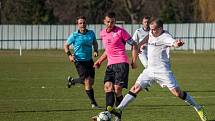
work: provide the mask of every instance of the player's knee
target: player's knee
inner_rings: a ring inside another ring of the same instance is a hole
[[[186,97],[186,96],[183,91],[179,91],[181,92],[177,92],[176,96],[179,97],[179,98],[184,100]]]
[[[177,92],[173,94],[177,97],[180,97],[180,93]]]
[[[105,82],[104,86],[104,90],[105,92],[109,92],[113,91],[113,84],[110,82]]]
[[[115,87],[114,90],[117,96],[121,96],[122,94],[122,88],[120,87]]]
[[[172,94],[176,96],[177,97],[181,98],[183,96],[182,91],[178,88],[173,89],[171,90]]]
[[[91,82],[89,78],[85,78],[84,80],[84,84],[87,85],[91,85]]]
[[[141,86],[139,84],[135,84],[130,90],[132,93],[137,94],[142,90]]]
[[[89,78],[90,82],[90,85],[93,85],[94,83],[94,79],[93,78]]]
[[[85,87],[91,88],[92,86],[91,81],[89,79],[85,79],[84,82]]]

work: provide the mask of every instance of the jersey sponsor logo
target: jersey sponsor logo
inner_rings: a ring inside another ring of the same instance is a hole
[[[148,43],[148,45],[155,46],[161,46],[165,44],[160,43]]]
[[[113,32],[112,37],[113,38],[117,36],[117,33],[115,32]]]

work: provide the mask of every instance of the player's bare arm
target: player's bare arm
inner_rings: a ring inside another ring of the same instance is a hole
[[[132,46],[132,59],[131,63],[132,69],[133,69],[137,68],[136,59],[137,61],[138,51],[138,47],[136,41]]]
[[[94,57],[97,57],[98,55],[98,44],[96,40],[94,40],[93,43],[94,52],[93,53]]]
[[[132,58],[131,63],[132,69],[138,68],[137,67],[136,62],[138,54],[138,47],[136,42],[132,39],[131,39],[126,42],[133,47],[131,48],[132,50]]]
[[[173,47],[177,48],[184,45],[184,41],[180,40],[176,40],[173,45]]]
[[[100,58],[95,62],[93,67],[95,68],[99,68],[103,61],[107,59],[107,54],[106,56],[105,50],[104,52]]]
[[[68,55],[70,62],[74,62],[75,61],[74,56],[70,51],[69,48],[69,46],[65,40],[64,45],[64,50],[67,55]]]

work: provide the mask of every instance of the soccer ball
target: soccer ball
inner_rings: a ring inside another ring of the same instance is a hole
[[[111,121],[111,117],[112,117],[110,112],[106,111],[102,111],[104,112],[100,112],[97,117],[97,121]]]

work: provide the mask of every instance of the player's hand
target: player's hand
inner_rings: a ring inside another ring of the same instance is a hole
[[[93,57],[98,57],[98,52],[94,51],[93,55],[95,56]]]
[[[68,56],[71,63],[74,62],[75,62],[75,60],[74,55],[69,55],[71,56]]]
[[[182,46],[184,43],[184,41],[180,40],[176,40],[176,42],[175,42],[178,47]]]
[[[139,54],[141,54],[143,49],[146,47],[143,45],[141,45],[138,51]]]
[[[97,60],[94,64],[93,67],[97,69],[100,68],[101,62]]]
[[[131,65],[132,69],[136,69],[137,68],[137,64],[132,62]]]
[[[141,54],[142,52],[142,50],[140,48],[138,51],[138,54]]]
[[[145,47],[146,46],[142,45],[140,46],[140,50],[143,50]]]

